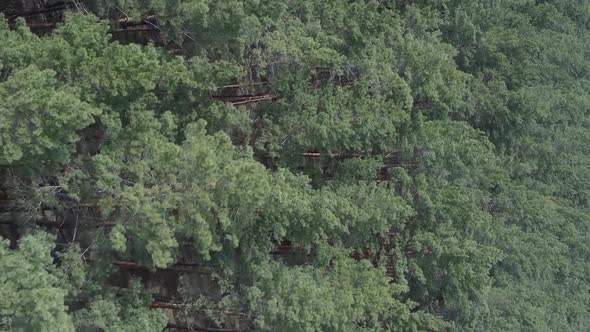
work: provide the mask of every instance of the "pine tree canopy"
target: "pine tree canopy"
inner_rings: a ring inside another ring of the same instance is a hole
[[[128,0],[36,1],[8,0],[0,3],[0,332],[33,331],[171,331],[241,332],[258,331],[590,331],[590,42],[590,2],[586,0],[410,0]]]

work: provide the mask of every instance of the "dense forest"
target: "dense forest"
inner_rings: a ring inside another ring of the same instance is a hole
[[[590,331],[590,0],[102,0],[52,1],[0,0],[0,305],[0,331],[294,331]]]

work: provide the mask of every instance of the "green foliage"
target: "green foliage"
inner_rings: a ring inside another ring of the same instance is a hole
[[[106,331],[160,331],[165,328],[167,320],[163,313],[155,310],[151,310],[147,308],[150,302],[150,296],[143,290],[138,282],[136,282],[118,298],[111,296],[95,298],[89,305],[88,309],[84,309],[77,312],[75,316],[76,325],[80,329],[94,328]]]
[[[367,261],[357,262],[345,257],[338,258],[331,258],[326,272],[321,269],[310,267],[284,268],[279,263],[260,267],[258,282],[248,290],[252,310],[256,318],[255,322],[256,328],[262,331],[272,331],[279,327],[285,331],[362,331],[389,330],[410,331],[436,328],[436,323],[430,316],[411,313],[411,305],[397,301],[394,296],[404,290],[391,286],[383,270],[373,269]]]
[[[11,330],[66,330],[89,328],[113,331],[161,330],[166,323],[160,312],[150,310],[149,281],[118,291],[108,285],[132,279],[133,273],[110,268],[114,259],[128,259],[149,267],[155,276],[178,261],[200,261],[213,274],[209,279],[185,277],[187,294],[199,304],[184,311],[185,316],[201,317],[204,309],[218,325],[270,331],[446,330],[467,331],[577,331],[590,329],[588,280],[590,179],[589,123],[590,27],[588,1],[484,1],[270,0],[96,1],[88,8],[107,22],[90,15],[69,15],[50,35],[35,36],[22,20],[0,24],[0,162],[16,172],[0,171],[0,177],[32,187],[19,193],[18,202],[59,211],[43,214],[71,221],[75,212],[75,232],[59,240],[81,242],[56,250],[48,237],[37,233],[19,238],[17,249],[0,248],[0,297],[0,328]],[[154,45],[120,44],[107,33],[125,15],[136,21],[151,15],[163,33]],[[272,95],[273,101],[234,106],[210,98],[232,93]],[[80,246],[97,260],[88,267],[81,262]],[[97,231],[96,220],[116,223],[109,231]],[[184,56],[177,56],[157,45],[176,45]],[[237,83],[242,85],[238,92],[217,87]],[[227,310],[238,311],[236,321],[224,316]],[[278,244],[285,241],[292,246],[285,254]],[[17,230],[31,228],[32,223],[19,223]],[[318,158],[306,158],[306,152],[320,153]]]
[[[100,114],[100,110],[80,100],[79,92],[71,88],[56,89],[57,82],[54,71],[48,70],[40,70],[33,65],[20,70],[16,70],[5,82],[0,83],[0,144],[2,148],[0,159],[3,164],[21,161],[30,162],[43,160],[62,162],[68,160],[73,149],[73,144],[79,139],[77,131],[86,127],[94,121],[93,117]]]
[[[68,314],[68,308],[64,303],[67,292],[63,287],[63,280],[59,279],[60,273],[55,268],[50,253],[54,246],[52,239],[49,235],[40,232],[23,237],[19,242],[19,247],[15,250],[8,249],[8,241],[2,240],[0,248],[0,267],[3,272],[0,276],[0,329],[4,331],[74,331],[74,326],[71,318]]]

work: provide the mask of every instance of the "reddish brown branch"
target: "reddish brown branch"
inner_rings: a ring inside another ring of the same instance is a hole
[[[276,96],[267,94],[263,95],[253,95],[231,96],[222,96],[216,95],[210,96],[214,99],[224,102],[230,103],[233,105],[240,105],[260,102],[263,101],[273,100],[277,98]]]
[[[261,82],[251,82],[238,84],[219,86],[220,87],[215,87],[216,90],[225,89],[230,89],[250,87],[252,86],[267,85],[269,84],[269,82],[263,81]]]
[[[27,23],[28,27],[32,30],[52,30],[56,28],[56,24],[54,23]]]
[[[111,30],[110,29],[109,33],[114,34],[119,34],[123,33],[123,34],[135,32],[155,31],[159,31],[159,29],[154,27],[148,26],[140,26],[142,27],[137,27],[121,29]]]
[[[176,329],[189,331],[208,332],[238,332],[238,330],[234,329],[213,328],[194,327],[190,327],[171,323],[167,323],[166,329]]]
[[[127,27],[139,26],[144,25],[153,25],[157,24],[157,21],[155,16],[151,15],[137,21],[131,20],[127,17],[122,18],[118,20],[119,25],[124,28]]]

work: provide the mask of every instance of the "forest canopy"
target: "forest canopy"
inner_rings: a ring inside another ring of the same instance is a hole
[[[590,2],[583,0],[427,0],[175,0],[9,1],[0,8],[0,331],[581,331],[590,330],[590,144],[590,30]]]

